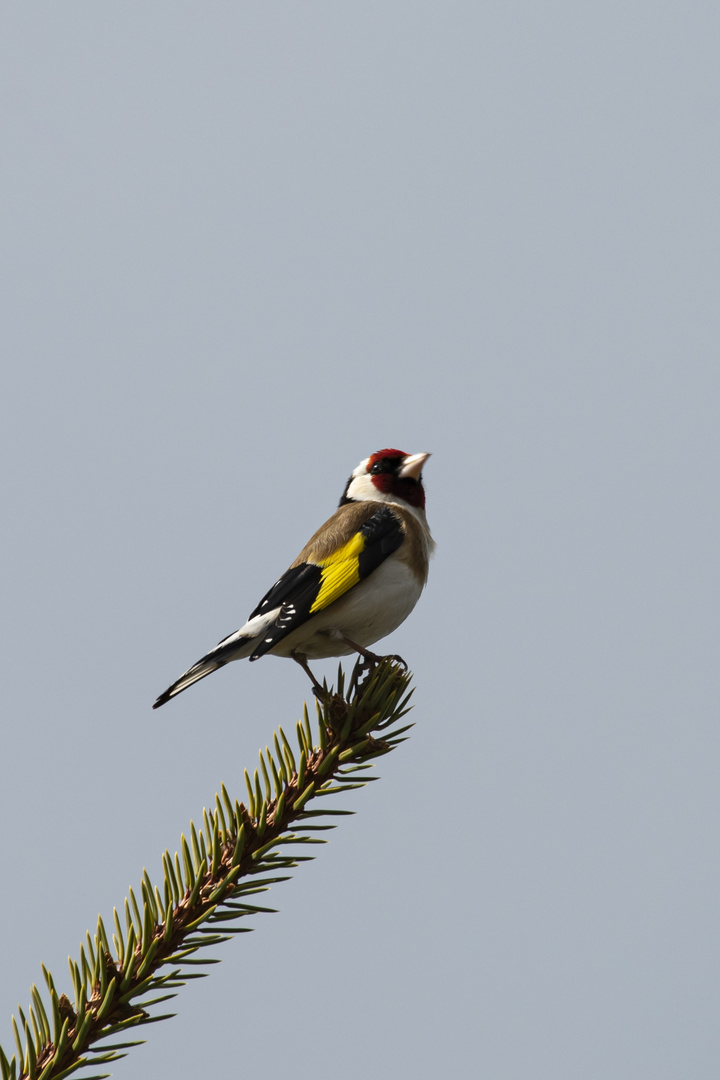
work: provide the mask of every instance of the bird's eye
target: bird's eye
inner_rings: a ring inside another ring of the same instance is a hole
[[[385,458],[386,459],[381,459],[373,464],[369,470],[370,474],[375,475],[395,472],[397,463],[389,459]]]

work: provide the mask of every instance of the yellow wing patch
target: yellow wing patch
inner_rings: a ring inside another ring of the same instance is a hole
[[[310,609],[311,614],[327,607],[360,581],[359,564],[359,557],[365,547],[365,539],[362,533],[358,532],[354,536],[331,555],[317,563],[322,569],[320,588],[317,596]]]

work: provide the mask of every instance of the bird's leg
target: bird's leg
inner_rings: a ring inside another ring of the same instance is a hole
[[[357,687],[360,678],[363,673],[371,670],[384,659],[391,659],[399,663],[407,670],[407,665],[403,658],[396,654],[388,656],[380,656],[361,646],[354,642],[345,635],[341,635],[341,639],[349,646],[358,653],[362,660],[358,660],[353,671],[351,685]]]
[[[313,683],[313,689],[315,696],[322,700],[325,695],[325,691],[323,687],[316,678],[309,667],[307,657],[301,653],[291,652],[291,657],[302,667]]]
[[[362,656],[368,666],[375,665],[384,659],[391,659],[399,663],[407,669],[407,664],[402,657],[396,654],[384,655],[378,655],[363,647],[354,642],[345,635],[341,635],[341,639],[356,652]]]

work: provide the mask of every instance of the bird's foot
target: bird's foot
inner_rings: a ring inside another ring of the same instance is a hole
[[[408,667],[407,663],[400,655],[396,654],[391,654],[380,658],[383,659],[388,659],[394,661],[400,665],[407,671]]]
[[[318,684],[313,686],[312,692],[314,696],[321,705],[325,705],[332,697],[327,687]]]
[[[349,693],[354,694],[357,690],[362,680],[363,675],[368,674],[377,666],[377,660],[373,659],[366,659],[359,655],[352,672],[349,687]]]
[[[400,664],[407,670],[407,664],[401,656],[394,654],[384,656],[376,654],[343,636],[343,640],[358,653],[359,657],[354,667],[350,682],[350,689],[353,691],[357,690],[363,675],[372,673],[379,663],[387,659],[392,660]]]

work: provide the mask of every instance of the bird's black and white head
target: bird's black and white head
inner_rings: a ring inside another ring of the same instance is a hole
[[[396,449],[385,449],[377,452],[361,462],[353,472],[346,486],[340,505],[351,502],[376,501],[405,505],[418,513],[425,510],[425,494],[422,482],[422,469],[430,453],[407,454]]]

